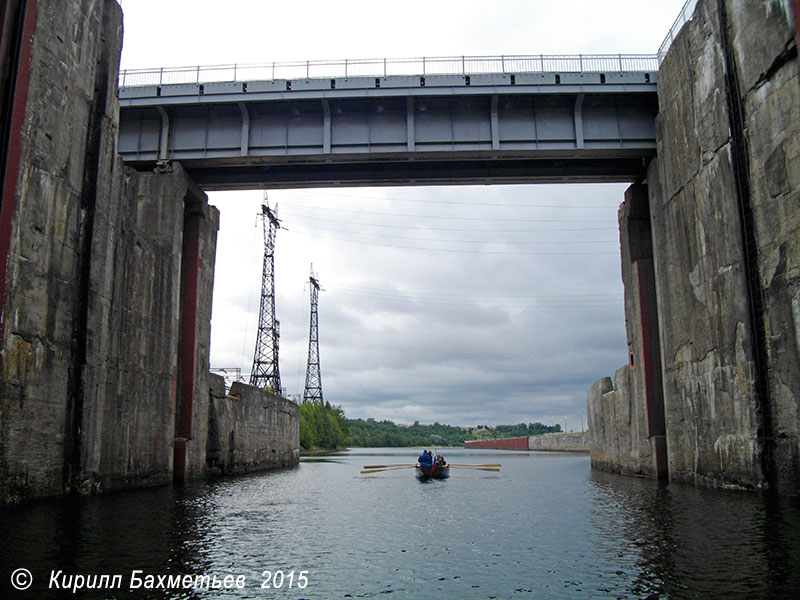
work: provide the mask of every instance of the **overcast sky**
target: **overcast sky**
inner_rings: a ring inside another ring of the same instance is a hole
[[[307,284],[311,262],[324,288],[319,300],[320,359],[324,399],[343,407],[348,417],[474,425],[539,421],[579,430],[584,421],[587,387],[627,362],[616,212],[627,184],[583,185],[466,186],[276,190],[267,193],[285,228],[278,232],[275,263],[277,317],[281,324],[280,369],[285,392],[302,396],[308,345],[309,296]],[[363,2],[122,0],[125,31],[121,68],[248,63],[316,59],[521,54],[655,53],[683,4],[683,0],[540,0]],[[211,367],[238,367],[250,373],[257,327],[263,242],[257,219],[264,192],[209,192],[210,202],[221,210],[212,323]]]

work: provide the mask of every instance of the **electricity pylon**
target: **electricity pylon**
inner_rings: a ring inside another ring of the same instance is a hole
[[[261,297],[259,316],[259,323],[253,362],[250,379],[250,385],[280,394],[282,390],[279,369],[279,348],[280,326],[275,314],[274,251],[276,232],[280,225],[277,215],[277,206],[274,214],[270,209],[267,203],[267,194],[265,191],[261,217],[264,235],[264,250]]]
[[[308,359],[306,377],[303,398],[304,401],[312,401],[317,400],[322,402],[323,398],[320,367],[319,354],[318,319],[318,294],[320,287],[317,279],[315,278],[312,264],[312,271],[309,279],[310,283],[310,296],[311,302],[310,325]]]

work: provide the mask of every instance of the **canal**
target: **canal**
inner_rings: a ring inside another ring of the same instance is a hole
[[[386,598],[411,600],[613,598],[795,598],[800,585],[800,504],[796,500],[764,498],[761,494],[702,488],[592,472],[586,455],[452,449],[443,453],[453,463],[502,463],[501,472],[454,469],[449,480],[417,481],[411,469],[360,475],[361,465],[413,462],[419,449],[369,449],[309,458],[294,469],[221,480],[114,493],[88,498],[38,502],[0,512],[1,598],[259,598],[292,599]],[[12,573],[24,568],[31,574],[30,587],[22,592],[11,586]]]

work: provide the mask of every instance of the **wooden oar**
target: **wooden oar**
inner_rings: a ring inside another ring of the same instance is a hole
[[[502,465],[500,464],[457,464],[451,463],[450,462],[451,466],[464,467],[499,467]]]
[[[416,464],[401,464],[397,463],[399,464],[376,465],[366,465],[362,467],[363,469],[384,468],[403,466],[407,467],[410,466],[416,466]]]
[[[388,465],[384,467],[365,467],[365,470],[379,470],[396,469],[414,468],[417,465]]]
[[[490,471],[499,472],[501,469],[498,467],[468,467],[451,465],[452,469],[453,468],[459,469],[458,468],[470,470],[477,470]]]
[[[396,470],[401,469],[412,468],[417,465],[402,465],[400,466],[389,466],[382,468],[374,468],[360,471],[361,474],[368,473],[376,473],[391,470]]]

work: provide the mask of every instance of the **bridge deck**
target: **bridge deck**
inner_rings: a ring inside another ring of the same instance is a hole
[[[119,89],[120,115],[119,151],[126,163],[142,169],[151,168],[159,160],[179,160],[203,189],[345,185],[381,185],[569,181],[628,181],[643,177],[647,161],[655,154],[656,71],[595,73],[537,73],[363,77],[198,83],[123,87]]]

